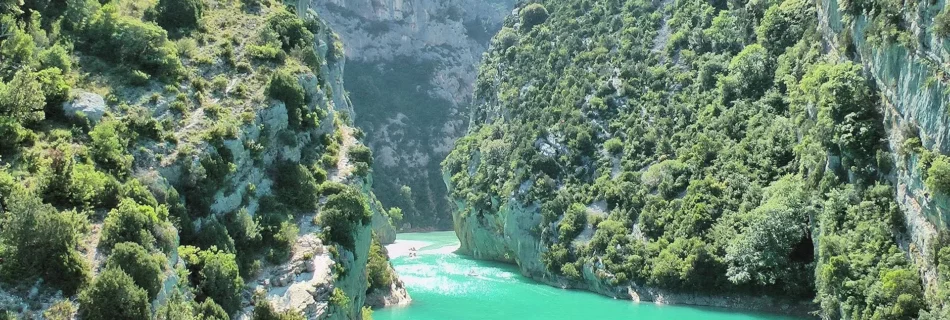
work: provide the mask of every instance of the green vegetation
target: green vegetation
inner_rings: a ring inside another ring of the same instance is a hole
[[[886,177],[893,168],[884,145],[885,134],[879,95],[858,64],[823,55],[815,3],[799,0],[741,4],[692,0],[665,3],[645,1],[548,1],[522,4],[521,21],[510,19],[496,38],[480,70],[470,130],[441,165],[451,179],[450,196],[466,205],[456,215],[457,222],[491,228],[505,219],[496,215],[513,206],[536,207],[542,222],[529,231],[546,246],[541,255],[548,276],[565,282],[582,281],[581,270],[591,270],[602,286],[644,285],[676,292],[768,295],[795,301],[815,300],[824,319],[912,319],[922,315],[942,315],[945,298],[926,297],[918,266],[901,249],[897,239],[905,239],[903,218]],[[950,191],[950,161],[934,155],[925,165],[928,188],[941,193]],[[847,14],[872,12],[878,20],[900,15],[891,3],[842,1]],[[868,27],[875,37],[896,38],[900,23]],[[537,8],[546,8],[545,19],[532,19]]]
[[[939,36],[945,38],[950,36],[950,9],[945,8],[941,12],[934,17],[933,31]]]
[[[287,310],[283,312],[279,312],[275,311],[272,305],[263,296],[257,295],[254,297],[255,301],[255,307],[253,312],[251,315],[251,320],[302,320],[306,319],[303,315],[292,310]]]
[[[370,248],[367,266],[367,280],[369,284],[366,291],[369,292],[379,289],[388,290],[393,282],[394,275],[388,260],[388,253],[385,248],[381,245],[376,237],[374,237]]]
[[[179,254],[186,263],[191,274],[191,279],[199,290],[198,295],[198,300],[212,300],[223,308],[228,314],[232,314],[240,308],[241,296],[245,281],[241,278],[234,254],[223,252],[213,247],[207,250],[201,250],[195,247],[179,247]]]
[[[155,8],[157,17],[156,18],[157,23],[163,28],[174,32],[178,32],[182,30],[189,30],[197,27],[202,15],[204,4],[199,0],[159,0]]]
[[[549,13],[546,8],[542,5],[538,3],[532,3],[523,8],[521,14],[520,12],[521,18],[522,28],[529,31],[537,25],[545,22],[549,18]]]
[[[83,319],[99,320],[114,319],[147,319],[151,314],[149,302],[146,291],[136,286],[132,278],[122,270],[116,269],[107,269],[100,274],[92,284],[79,295],[80,306],[78,312],[79,316]]]
[[[116,245],[107,259],[105,264],[106,268],[113,268],[121,270],[127,274],[133,279],[135,284],[141,288],[145,289],[150,300],[155,298],[157,294],[162,288],[163,274],[163,265],[165,258],[160,255],[152,255],[143,247],[137,243],[129,242],[124,242]]]
[[[0,222],[3,227],[0,233],[0,258],[3,262],[0,266],[0,276],[7,281],[23,281],[41,277],[52,285],[68,294],[74,293],[90,279],[90,267],[78,251],[80,240],[89,227],[84,216],[73,211],[59,212],[50,205],[42,203],[39,198],[21,189],[15,189],[10,193],[0,193],[5,208]]]
[[[328,196],[327,200],[319,216],[320,223],[324,228],[322,235],[326,241],[337,243],[350,250],[353,250],[355,245],[354,238],[357,228],[362,225],[368,225],[371,221],[372,217],[372,213],[369,208],[366,198],[356,189],[352,187],[346,187],[341,192]]]
[[[46,318],[65,319],[77,312],[82,319],[228,319],[241,308],[244,277],[253,278],[267,263],[286,263],[300,231],[296,223],[300,214],[315,214],[330,164],[322,164],[322,157],[339,157],[341,139],[318,125],[328,114],[332,97],[323,72],[343,53],[338,39],[310,12],[298,16],[294,9],[279,1],[127,0],[0,1],[0,285],[6,295],[29,297],[28,307],[21,315],[0,311],[4,317],[37,317],[47,305]],[[344,185],[329,206],[344,210],[348,201],[366,205],[365,195]],[[269,98],[285,103],[290,119],[288,126],[269,123],[278,104]],[[318,42],[332,46],[326,56],[318,55]],[[367,166],[372,163],[371,154],[357,154]],[[177,286],[166,286],[166,279],[179,279]],[[345,122],[336,122],[329,128],[338,130]],[[365,226],[362,213],[355,219]],[[270,189],[257,190],[257,183]],[[78,308],[67,301],[79,301]]]

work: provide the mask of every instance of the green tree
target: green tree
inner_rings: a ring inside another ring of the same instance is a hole
[[[236,262],[234,254],[226,253],[214,249],[201,252],[202,266],[200,272],[200,286],[201,292],[204,296],[212,299],[216,302],[229,314],[233,314],[240,309],[241,303],[241,294],[244,288],[244,282],[240,275],[238,266]]]
[[[796,43],[802,38],[806,31],[814,27],[816,14],[814,7],[810,2],[801,0],[785,0],[779,5],[770,7],[766,12],[759,26],[756,30],[759,42],[767,49],[776,56],[784,52],[786,48],[790,47]]]
[[[127,128],[123,124],[116,120],[108,119],[98,124],[89,134],[91,139],[90,152],[94,161],[104,169],[117,176],[122,177],[126,176],[131,169],[133,158],[126,151],[126,147],[129,143],[126,132]]]
[[[549,16],[548,10],[542,5],[538,3],[532,3],[522,9],[520,14],[521,16],[521,22],[523,30],[532,30],[535,26],[545,22]]]
[[[42,83],[37,78],[36,74],[29,69],[19,69],[9,83],[0,87],[0,116],[10,117],[26,123],[37,123],[45,118],[44,108],[46,104],[46,98],[44,95]]]
[[[317,181],[309,169],[303,165],[287,161],[282,161],[277,163],[276,167],[275,186],[275,192],[281,202],[289,208],[304,212],[316,209],[319,193]]]
[[[306,47],[311,46],[314,38],[313,33],[307,27],[303,20],[296,15],[286,10],[275,10],[272,14],[268,16],[266,22],[268,27],[276,33],[280,39],[284,51],[289,51],[297,47]]]
[[[563,243],[567,243],[571,241],[585,229],[587,221],[587,209],[583,204],[573,203],[564,215],[564,217],[558,225],[559,242]]]
[[[154,208],[149,206],[140,205],[131,199],[123,199],[117,208],[110,211],[104,220],[99,247],[111,250],[117,243],[128,242],[133,242],[150,249],[166,248],[170,239],[164,239],[161,231],[165,227],[159,219]],[[156,244],[162,245],[156,248]]]
[[[325,238],[330,241],[338,243],[346,248],[353,249],[356,226],[369,224],[372,218],[372,213],[369,209],[366,199],[361,193],[352,187],[346,187],[342,192],[329,196],[325,205],[319,216],[321,224],[324,228]]]
[[[85,216],[73,211],[59,212],[50,205],[42,203],[40,198],[16,187],[8,198],[4,199],[6,211],[0,223],[4,230],[0,234],[0,257],[4,257],[0,269],[0,275],[9,280],[18,281],[40,276],[47,282],[69,294],[73,293],[88,280],[91,270],[77,249],[83,234],[89,227]]]
[[[379,289],[385,290],[389,288],[393,281],[393,276],[386,250],[379,242],[375,236],[370,247],[367,265],[367,280],[369,284],[367,291],[368,292]]]
[[[936,155],[930,164],[930,166],[927,170],[926,186],[932,190],[944,194],[950,194],[950,158],[942,155]]]
[[[201,0],[159,0],[156,9],[157,18],[156,20],[158,24],[165,29],[175,33],[189,30],[197,28],[199,21],[203,14],[203,4]]]
[[[133,320],[148,319],[151,315],[147,292],[143,289],[136,286],[131,276],[118,269],[105,269],[92,284],[81,292],[79,296],[79,315],[82,319],[97,320]]]
[[[267,88],[268,95],[272,98],[283,102],[286,106],[288,114],[288,121],[291,128],[297,128],[301,125],[304,115],[302,110],[305,105],[305,91],[295,75],[286,69],[279,69],[273,73]]]
[[[155,298],[162,288],[164,259],[162,256],[150,254],[146,249],[137,243],[130,242],[116,243],[116,245],[107,259],[105,264],[107,268],[113,268],[122,270],[127,274],[132,277],[136,285],[146,290],[150,300]]]

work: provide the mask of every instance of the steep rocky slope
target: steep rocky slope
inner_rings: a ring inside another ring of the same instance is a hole
[[[334,0],[330,1],[313,1],[314,8],[340,36],[346,46],[349,72],[345,75],[356,110],[356,124],[367,133],[366,141],[376,154],[374,166],[377,182],[375,188],[384,205],[402,207],[406,226],[424,229],[451,227],[450,208],[439,172],[439,164],[465,130],[466,116],[478,65],[491,37],[499,28],[503,17],[510,12],[514,0],[475,1],[471,0],[436,1],[428,0]]]
[[[352,126],[353,106],[344,93],[344,48],[337,35],[304,5],[296,9],[277,2],[161,1],[117,1],[101,6],[98,1],[70,1],[53,4],[0,2],[2,64],[0,120],[3,132],[14,137],[2,141],[0,164],[0,231],[18,230],[17,237],[0,240],[0,316],[19,315],[30,318],[41,314],[90,319],[155,317],[161,319],[248,317],[265,311],[316,319],[359,319],[369,292],[391,303],[406,303],[409,299],[383,254],[372,254],[374,229],[384,238],[395,237],[391,223],[372,191],[371,155]],[[17,90],[33,88],[29,81],[48,81],[49,74],[59,74],[57,90],[69,91],[58,101],[45,86],[37,85],[40,107],[29,120],[9,111],[20,106]],[[18,253],[28,249],[56,270],[52,274],[29,268],[35,262]],[[43,247],[46,228],[53,228],[62,223],[55,231],[70,239]],[[48,50],[60,56],[55,68],[48,67]],[[149,257],[138,260],[119,258],[119,251]],[[53,221],[29,224],[30,216]],[[63,246],[64,253],[38,251]],[[144,272],[142,262],[160,273]]]
[[[558,286],[580,288],[616,297],[663,302],[708,305],[797,313],[816,311],[824,319],[946,319],[950,257],[947,242],[947,160],[948,82],[948,11],[942,1],[909,3],[833,1],[711,2],[687,1],[525,1],[494,39],[477,81],[471,128],[443,163],[444,179],[458,208],[452,217],[464,251],[474,257],[516,263],[527,276]]]

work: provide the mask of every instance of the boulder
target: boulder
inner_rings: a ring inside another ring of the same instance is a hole
[[[65,102],[63,105],[64,114],[68,116],[75,116],[78,112],[82,112],[90,122],[95,123],[101,119],[105,112],[107,106],[102,96],[95,93],[79,90],[75,90],[70,94],[74,98],[70,101]]]

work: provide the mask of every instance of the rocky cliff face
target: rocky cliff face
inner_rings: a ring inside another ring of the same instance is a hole
[[[414,228],[450,228],[449,206],[439,172],[439,163],[453,146],[455,140],[464,133],[466,116],[478,65],[491,37],[500,27],[502,18],[511,10],[515,0],[497,0],[487,1],[465,0],[438,1],[430,0],[334,0],[330,1],[312,1],[311,5],[340,36],[347,48],[348,70],[345,76],[356,111],[356,124],[366,132],[366,143],[373,149],[375,156],[374,171],[377,181],[375,188],[384,206],[400,206],[404,211],[406,227]]]
[[[934,18],[946,6],[943,1],[918,3],[908,7],[899,16],[912,40],[873,42],[867,40],[874,36],[871,26],[874,18],[867,13],[855,16],[845,13],[837,0],[825,0],[820,2],[818,11],[821,31],[830,51],[842,59],[851,59],[862,64],[875,83],[885,101],[883,111],[888,142],[896,170],[888,177],[896,187],[896,198],[904,213],[907,227],[906,239],[902,246],[920,267],[927,289],[936,290],[937,278],[934,263],[938,248],[934,246],[940,232],[946,232],[950,222],[950,197],[929,189],[924,184],[927,168],[920,153],[908,149],[904,142],[917,138],[925,149],[942,154],[950,153],[950,100],[947,96],[950,80],[946,75],[950,69],[950,41],[934,34]]]

